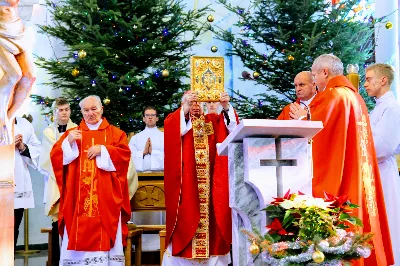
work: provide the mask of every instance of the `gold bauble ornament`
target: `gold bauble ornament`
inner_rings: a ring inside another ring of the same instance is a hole
[[[216,46],[212,46],[211,49],[212,52],[214,53],[218,51],[218,47]]]
[[[214,21],[214,17],[211,15],[210,14],[207,18],[208,23],[209,22],[213,22]]]
[[[388,22],[385,24],[385,28],[389,30],[392,29],[393,25],[392,22]]]
[[[71,72],[71,73],[73,77],[77,77],[79,74],[80,73],[78,69],[74,68]]]
[[[317,250],[312,254],[312,258],[314,262],[318,263],[322,263],[324,261],[325,257],[323,253],[321,251]]]
[[[256,255],[259,254],[260,250],[259,246],[257,245],[255,241],[253,241],[253,242],[249,247],[249,251],[252,255]]]
[[[260,72],[259,74],[256,70],[254,73],[253,71],[253,75],[254,79],[258,79],[260,75]]]
[[[104,99],[103,98],[103,103],[106,105],[110,104],[111,100],[107,97]]]
[[[289,61],[293,61],[295,59],[294,56],[290,55],[289,54],[288,59]]]
[[[169,71],[166,69],[165,68],[162,72],[162,76],[164,77],[168,77],[169,75]]]
[[[86,51],[82,50],[81,49],[78,53],[78,57],[81,59],[85,58],[87,54]]]
[[[363,8],[361,5],[359,5],[353,9],[354,13],[356,13],[360,12]]]

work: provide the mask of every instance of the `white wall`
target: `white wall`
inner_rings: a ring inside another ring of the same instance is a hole
[[[400,29],[399,24],[399,12],[400,0],[379,0],[379,5],[377,0],[376,1],[375,10],[375,14],[377,18],[383,17],[392,14],[386,19],[393,23],[393,28],[389,30],[385,28],[385,23],[378,24],[375,30],[376,36],[376,63],[385,63],[389,64],[393,66],[395,71],[395,78],[391,87],[400,103],[400,72],[399,39],[399,33]]]

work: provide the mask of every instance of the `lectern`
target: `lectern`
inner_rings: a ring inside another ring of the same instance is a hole
[[[264,234],[268,219],[266,213],[261,211],[277,196],[281,197],[287,190],[300,191],[306,194],[312,194],[312,159],[311,155],[312,137],[322,129],[324,125],[320,121],[286,120],[244,119],[226,139],[223,143],[217,144],[218,155],[225,155],[229,157],[229,188],[230,206],[232,210],[232,225],[233,235],[232,244],[233,266],[261,265],[261,259],[254,260],[248,250],[249,243],[246,236],[241,233],[242,228],[249,230],[256,227]]]

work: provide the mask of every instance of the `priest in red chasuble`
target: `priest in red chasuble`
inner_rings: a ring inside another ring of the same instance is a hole
[[[204,115],[202,105],[198,103],[196,94],[189,91],[182,99],[182,106],[167,117],[164,123],[165,151],[165,191],[166,213],[166,244],[167,248],[162,262],[162,266],[189,265],[226,265],[230,264],[231,226],[231,211],[229,207],[228,176],[228,162],[227,157],[217,155],[216,144],[221,143],[236,126],[238,122],[236,114],[229,102],[229,97],[227,93],[222,93],[220,102],[223,109],[220,115],[215,113]]]
[[[127,228],[126,224],[131,215],[127,178],[128,167],[131,154],[125,133],[119,129],[109,124],[106,119],[102,117],[103,111],[101,100],[98,96],[89,96],[81,101],[80,105],[83,118],[79,126],[68,130],[56,143],[51,152],[51,159],[54,172],[60,192],[60,201],[58,225],[60,234],[63,238],[60,259],[60,265],[94,265],[109,266],[124,265],[123,242],[127,233]]]
[[[295,102],[299,104],[303,109],[307,109],[304,107],[309,105],[312,101],[317,93],[315,84],[313,80],[312,73],[309,71],[302,71],[295,76],[294,81],[295,90],[297,98]],[[277,120],[291,120],[290,113],[290,108],[291,104],[287,104],[283,109],[280,114],[277,118]]]
[[[383,193],[367,108],[364,101],[357,91],[347,78],[343,76],[343,65],[340,59],[330,53],[317,57],[312,66],[312,73],[319,92],[310,104],[311,120],[322,121],[324,127],[313,139],[312,149],[313,161],[313,195],[317,197],[323,197],[325,191],[337,196],[348,195],[350,201],[361,207],[357,216],[362,219],[364,225],[363,232],[374,232],[373,241],[374,250],[369,258],[355,262],[351,265],[380,266],[394,265],[392,249]],[[294,102],[291,106],[291,116],[294,120],[306,115],[305,111]]]

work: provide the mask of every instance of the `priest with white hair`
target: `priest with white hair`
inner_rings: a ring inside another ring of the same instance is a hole
[[[370,266],[393,265],[393,256],[382,186],[370,123],[366,104],[356,89],[343,74],[343,64],[339,58],[331,54],[323,54],[315,59],[311,69],[314,81],[319,91],[309,106],[312,121],[323,121],[324,128],[313,137],[312,157],[313,161],[313,178],[312,182],[313,196],[318,197],[323,197],[328,193],[337,196],[346,196],[353,203],[361,207],[356,214],[361,219],[363,226],[358,232],[373,233],[372,242],[374,249],[370,257],[353,263],[352,265],[366,265]],[[307,116],[306,111],[294,102],[291,106],[291,117],[295,119]]]
[[[109,124],[103,116],[103,108],[101,100],[98,96],[92,95],[83,99],[79,104],[82,113],[83,119],[78,127],[67,130],[54,146],[51,153],[51,159],[54,172],[60,192],[60,203],[58,220],[59,232],[63,238],[61,250],[60,265],[73,265],[78,266],[85,265],[108,266],[124,265],[123,243],[127,234],[127,224],[131,215],[127,176],[131,153],[128,144],[126,134],[119,129]]]

